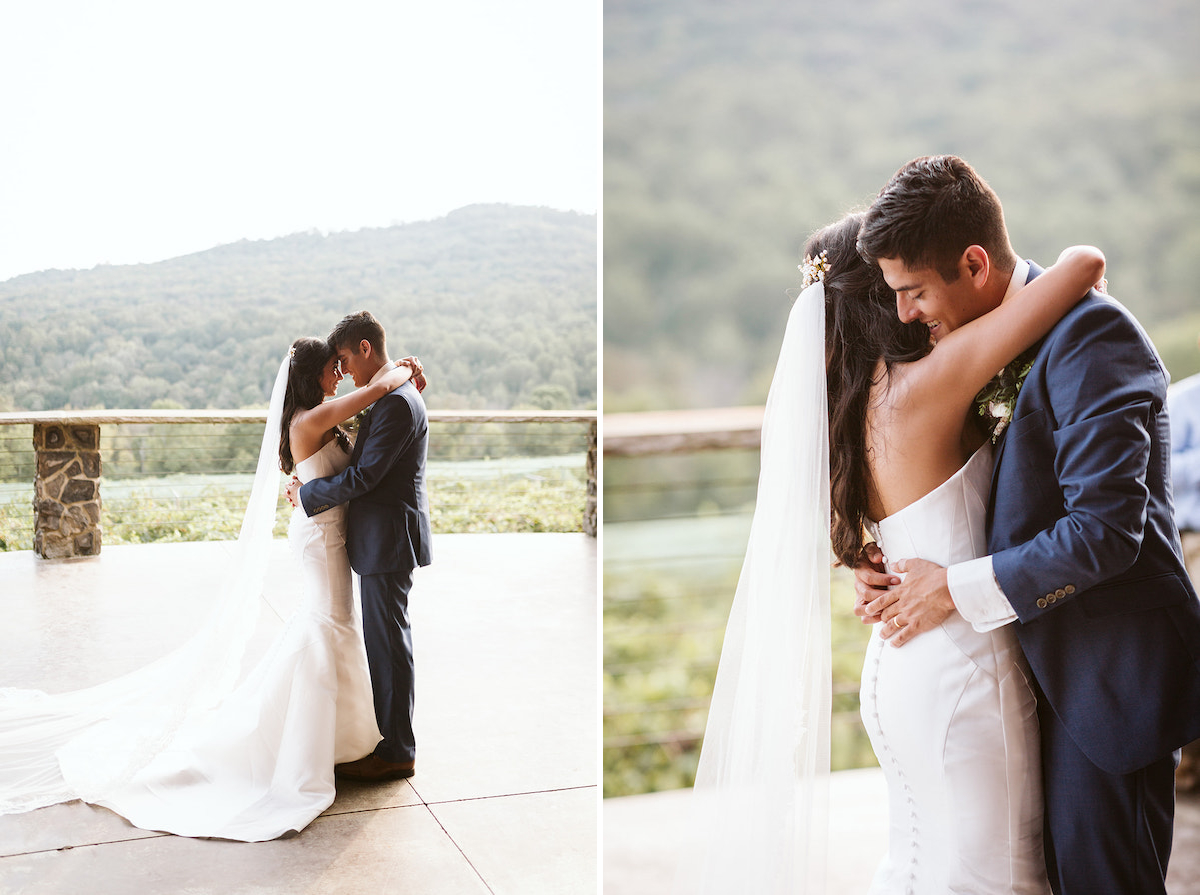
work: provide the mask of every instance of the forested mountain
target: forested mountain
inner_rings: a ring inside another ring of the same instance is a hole
[[[368,309],[384,323],[392,356],[419,354],[431,378],[426,400],[437,408],[588,407],[596,403],[596,217],[541,208],[476,204],[432,221],[325,235],[308,232],[266,241],[244,241],[157,263],[29,274],[0,283],[0,409],[139,408],[151,407],[234,408],[265,406],[280,361],[294,337],[326,334],[345,313]]]
[[[605,409],[728,404],[763,400],[790,305],[784,290],[799,285],[800,250],[809,233],[855,206],[865,206],[902,162],[922,154],[955,153],[968,159],[1002,196],[1015,250],[1046,265],[1068,244],[1091,242],[1107,252],[1111,292],[1143,320],[1176,377],[1200,369],[1197,269],[1200,242],[1200,5],[1184,0],[1138,3],[1109,0],[859,0],[849,3],[832,0],[609,0],[605,4]]]

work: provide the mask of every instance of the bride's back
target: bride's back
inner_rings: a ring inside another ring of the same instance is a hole
[[[969,407],[951,405],[931,397],[927,388],[923,388],[921,362],[893,364],[889,374],[880,360],[866,415],[866,459],[870,475],[869,517],[877,521],[892,515],[937,488],[957,472],[983,443],[984,435],[968,422]]]

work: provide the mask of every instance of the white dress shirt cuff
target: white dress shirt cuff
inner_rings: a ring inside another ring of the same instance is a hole
[[[996,579],[993,568],[991,555],[951,565],[947,570],[947,583],[952,598],[960,614],[970,623],[977,632],[984,633],[1017,620],[1017,616]]]

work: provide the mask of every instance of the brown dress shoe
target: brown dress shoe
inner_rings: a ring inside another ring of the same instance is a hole
[[[335,765],[335,774],[346,779],[369,782],[376,782],[408,778],[415,774],[415,761],[397,763],[385,760],[372,753],[366,757],[350,762]]]

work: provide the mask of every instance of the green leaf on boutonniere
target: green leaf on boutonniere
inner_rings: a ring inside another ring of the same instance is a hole
[[[369,408],[361,411],[350,420],[342,425],[351,433],[356,435],[369,412]]]
[[[985,421],[994,445],[1011,420],[1013,415],[1016,401],[1025,379],[1032,368],[1038,345],[1028,349],[1009,364],[978,393],[974,400],[976,411]]]

